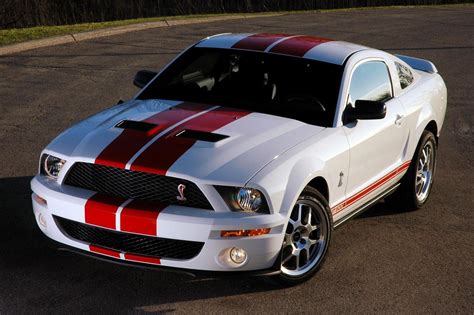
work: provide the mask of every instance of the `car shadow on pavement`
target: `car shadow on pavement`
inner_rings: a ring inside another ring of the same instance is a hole
[[[390,216],[406,214],[412,212],[417,209],[411,208],[404,208],[404,206],[396,200],[392,200],[388,202],[384,199],[382,199],[367,209],[354,219],[362,219],[378,217]],[[403,196],[398,196],[394,198],[403,198]],[[393,196],[388,196],[391,197]]]
[[[408,210],[403,210],[396,206],[391,205],[383,201],[380,201],[375,204],[356,217],[356,219],[361,219],[375,217],[394,215],[398,215],[405,212],[408,212]]]
[[[186,275],[122,266],[59,250],[60,245],[42,234],[36,224],[31,205],[30,177],[0,178],[0,273],[2,280],[0,284],[0,292],[7,292],[10,298],[0,303],[11,312],[34,308],[39,311],[67,310],[78,304],[87,305],[90,310],[106,309],[167,312],[173,310],[173,303],[207,299],[225,296],[231,296],[279,289],[278,286],[260,277],[211,279],[195,278]]]

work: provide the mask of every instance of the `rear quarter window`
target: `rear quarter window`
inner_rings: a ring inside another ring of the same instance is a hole
[[[397,69],[399,80],[400,80],[401,88],[404,89],[410,85],[413,81],[414,80],[413,75],[410,69],[401,63],[395,62],[395,65]]]

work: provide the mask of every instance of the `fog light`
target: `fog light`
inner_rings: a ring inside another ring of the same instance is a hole
[[[245,262],[247,258],[247,254],[246,251],[240,248],[237,248],[235,247],[231,249],[230,253],[230,257],[233,262],[237,264],[241,264]]]
[[[43,213],[39,213],[38,217],[38,221],[41,226],[46,229],[47,227],[47,225],[46,220],[42,214]]]

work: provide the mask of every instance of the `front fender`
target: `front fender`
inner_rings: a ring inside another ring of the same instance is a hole
[[[279,212],[283,215],[290,216],[290,211],[300,194],[310,181],[317,177],[322,177],[328,185],[330,200],[328,200],[330,205],[340,201],[344,198],[345,192],[345,185],[340,184],[340,173],[348,174],[349,160],[349,145],[343,131],[338,128],[329,128],[316,136],[306,140],[294,148],[286,152],[270,163],[260,171],[247,183],[249,186],[261,189],[267,195],[270,209],[275,213]]]

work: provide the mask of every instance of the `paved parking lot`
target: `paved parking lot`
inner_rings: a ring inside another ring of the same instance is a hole
[[[138,312],[232,312],[297,312],[403,312],[472,313],[474,309],[474,226],[473,177],[474,153],[473,105],[474,59],[474,6],[464,6],[335,11],[323,13],[297,14],[241,21],[237,20],[155,29],[29,51],[0,58],[0,313],[93,312],[133,313]],[[286,289],[281,288],[260,278],[236,279],[195,279],[182,275],[123,267],[56,250],[56,244],[46,239],[35,225],[30,203],[29,179],[35,174],[40,150],[62,130],[85,117],[136,93],[131,80],[138,69],[159,69],[182,49],[202,37],[221,32],[280,32],[310,34],[355,42],[389,51],[428,59],[434,62],[446,81],[449,97],[448,111],[440,142],[437,176],[430,204],[421,211],[408,213],[379,204],[335,232],[328,258],[318,275],[303,285]]]

